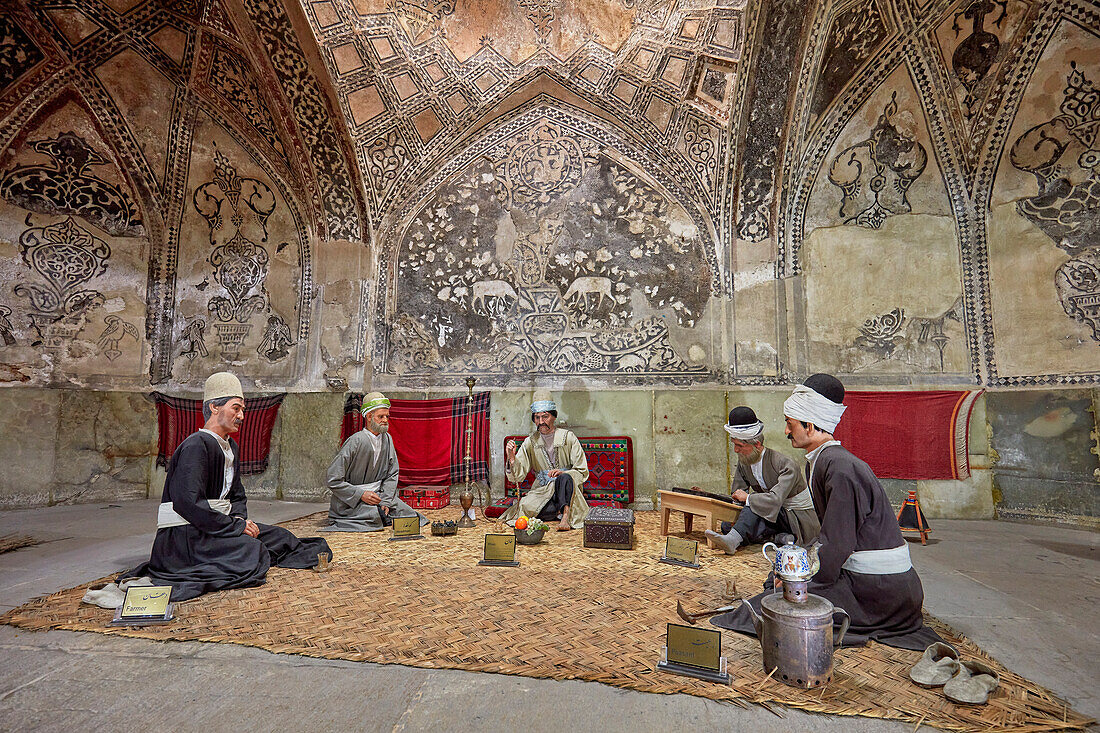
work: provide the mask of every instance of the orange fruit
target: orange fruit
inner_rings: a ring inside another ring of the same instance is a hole
[[[521,516],[516,520],[515,524],[515,528],[521,530],[526,529],[528,525],[528,521],[526,517]]]

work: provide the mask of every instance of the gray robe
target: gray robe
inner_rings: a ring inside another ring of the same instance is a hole
[[[380,509],[385,506],[389,511],[388,518],[419,516],[421,526],[428,524],[429,520],[414,510],[399,498],[397,490],[399,466],[392,439],[388,433],[383,434],[380,455],[376,455],[365,428],[349,437],[336,455],[327,472],[327,485],[332,494],[327,531],[379,531],[385,527]],[[379,505],[368,505],[361,500],[363,493],[368,490],[378,493],[382,500]]]
[[[761,457],[764,486],[759,485],[750,467],[739,461],[734,476],[731,493],[739,489],[749,494],[746,504],[756,515],[774,524],[781,510],[784,514],[798,544],[807,546],[817,537],[820,530],[820,522],[808,493],[803,497],[802,492],[806,491],[806,483],[801,472],[793,459],[773,449],[765,448]],[[793,508],[808,503],[809,508]]]

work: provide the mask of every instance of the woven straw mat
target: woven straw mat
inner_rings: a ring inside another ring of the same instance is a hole
[[[34,630],[70,629],[150,639],[239,643],[281,653],[428,668],[449,668],[553,679],[583,679],[651,693],[683,693],[735,703],[779,704],[814,712],[892,719],[951,730],[1041,731],[1084,728],[1090,721],[1049,692],[997,664],[972,643],[930,616],[927,621],[968,659],[981,658],[1000,672],[1001,686],[985,706],[959,706],[947,701],[940,690],[925,690],[910,683],[906,674],[921,654],[877,644],[837,651],[833,681],[822,688],[801,691],[766,676],[757,639],[726,631],[721,635],[732,683],[726,686],[655,671],[668,622],[683,623],[675,612],[678,598],[690,611],[719,607],[726,579],[734,579],[740,594],[758,593],[769,567],[755,546],[733,557],[707,549],[701,533],[684,534],[700,541],[701,569],[680,568],[657,562],[664,549],[656,512],[637,512],[634,551],[582,548],[582,532],[548,532],[540,546],[516,546],[521,568],[478,567],[485,532],[510,530],[485,520],[455,536],[390,543],[387,533],[325,533],[336,557],[329,573],[272,568],[263,587],[219,592],[177,605],[178,620],[168,625],[137,628],[106,628],[113,612],[79,603],[90,583],[38,599],[0,616],[0,622]],[[300,536],[315,536],[325,515],[313,515],[284,525]],[[456,508],[424,512],[433,519],[455,518]]]

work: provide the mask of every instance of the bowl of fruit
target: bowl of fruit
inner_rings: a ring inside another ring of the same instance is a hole
[[[530,518],[522,515],[516,519],[515,526],[515,535],[517,544],[530,545],[535,545],[542,541],[545,531],[549,529],[549,525],[536,518]]]

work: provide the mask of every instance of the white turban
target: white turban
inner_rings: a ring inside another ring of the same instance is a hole
[[[805,385],[796,386],[791,396],[783,403],[783,414],[794,419],[812,423],[822,430],[833,433],[846,408],[844,404],[836,403]]]
[[[731,438],[744,441],[755,441],[760,439],[763,431],[763,423],[759,420],[753,424],[732,426],[730,425],[723,425],[724,429]]]

